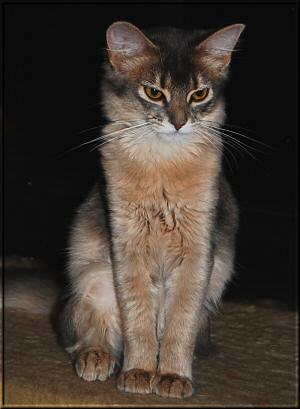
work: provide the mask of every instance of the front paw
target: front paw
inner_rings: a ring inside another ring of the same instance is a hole
[[[153,381],[153,392],[163,397],[180,398],[190,397],[193,393],[193,386],[192,382],[189,378],[180,376],[176,374],[160,374],[155,377]]]
[[[128,371],[122,372],[121,373],[117,381],[117,388],[121,391],[127,392],[144,394],[148,394],[152,392],[152,386],[151,388],[152,381],[154,377],[154,373],[146,371],[142,369],[135,369],[135,368]]]

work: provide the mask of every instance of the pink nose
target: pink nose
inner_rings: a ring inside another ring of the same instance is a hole
[[[173,124],[175,128],[177,131],[182,127],[185,125],[186,121],[187,120],[182,120],[184,121],[175,121]]]

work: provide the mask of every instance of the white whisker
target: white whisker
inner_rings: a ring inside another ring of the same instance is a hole
[[[89,144],[93,142],[95,142],[101,139],[104,139],[112,135],[122,132],[128,131],[132,129],[144,126],[150,123],[148,122],[144,122],[144,123],[128,127],[118,130],[111,132],[112,133],[102,135],[90,141],[85,142],[82,144],[78,146],[80,147]]]
[[[104,145],[113,141],[117,139],[119,139],[123,138],[119,136],[121,135],[117,135],[113,137],[95,146],[91,149],[90,148],[90,152],[91,152],[99,148]]]
[[[242,127],[239,125],[228,123],[226,121],[226,125],[228,128],[228,126],[232,128],[240,129],[253,133],[257,133],[253,130],[248,128]],[[218,127],[220,127],[224,124],[215,121],[207,120],[206,120],[203,119],[197,122],[207,122],[213,124]]]
[[[90,152],[97,149],[106,144],[114,141],[120,139],[128,138],[129,136],[131,137],[136,135],[136,128],[149,125],[150,124],[149,122],[145,122],[145,123],[129,127],[126,128],[121,131],[126,131],[129,133],[114,136],[113,138],[109,138],[108,140],[104,140],[102,143],[97,145],[90,150]],[[109,134],[103,136],[101,139],[103,139],[116,133],[118,131],[116,131]]]
[[[231,130],[230,129],[219,126],[218,123],[211,121],[210,121],[203,120],[198,122],[207,122],[216,124],[214,125],[208,125],[212,127],[212,128],[216,128],[225,131],[229,132],[229,133],[237,135],[242,137],[251,141],[259,144],[271,149],[273,149],[273,147],[262,142],[254,138],[252,138],[243,134],[242,133]]]
[[[104,47],[105,50],[115,52],[132,52],[132,49],[129,48],[117,49],[106,48]]]
[[[206,132],[202,129],[200,130],[196,130],[196,134],[200,135],[204,139],[209,141],[212,146],[216,148],[219,153],[223,153],[224,158],[233,174],[233,170],[231,166],[230,162],[225,153],[225,149],[232,157],[237,168],[238,167],[236,158],[235,157],[232,152],[228,149],[225,147],[223,142],[219,136],[215,137],[215,134],[213,137],[207,132]],[[223,149],[220,149],[222,145]]]
[[[260,163],[251,153],[248,148],[258,151],[260,151],[248,145],[241,141],[237,140],[233,137],[220,130],[220,128],[214,127],[210,125],[204,125],[203,122],[205,121],[199,121],[193,124],[193,125],[197,124],[200,128],[200,130],[204,128],[206,129],[213,134],[215,138],[219,139],[225,147],[227,145],[232,148],[236,150],[241,155],[242,151],[246,153],[253,159],[259,162]],[[229,148],[227,152],[231,154],[234,158],[236,160]],[[222,135],[223,137],[225,139],[222,139]]]
[[[237,144],[238,144],[242,147],[243,146],[247,148],[249,148],[258,152],[262,153],[262,151],[258,150],[258,149],[246,144],[246,143],[243,142],[238,140],[230,135],[226,134],[225,131],[245,137],[245,136],[239,133],[231,131],[225,128],[218,127],[210,125],[205,125],[202,123],[201,126],[216,132],[221,135],[225,136],[233,141]],[[203,122],[201,121],[200,121],[199,122]]]
[[[224,143],[225,142],[229,145],[236,148],[238,147],[246,152],[251,156],[254,158],[252,154],[249,152],[247,148],[250,148],[254,150],[258,151],[258,150],[252,147],[250,147],[246,144],[242,142],[237,140],[231,136],[223,132],[213,128],[202,125],[203,126],[207,129],[209,129],[215,134],[219,136],[224,136],[224,137],[229,139],[229,141],[225,139]]]
[[[218,137],[224,136],[223,137],[225,138],[222,143],[226,144],[235,149],[241,154],[241,150],[248,154],[251,158],[261,163],[259,160],[252,155],[248,148],[250,148],[253,150],[260,152],[259,150],[252,147],[242,142],[237,140],[231,136],[223,132],[213,128],[209,126],[206,126],[202,124],[203,127],[210,130],[210,131]]]
[[[78,132],[77,131],[75,135],[79,135],[83,133],[85,133],[91,130],[98,129],[99,129],[100,125],[97,125],[97,126],[89,128],[86,129]]]
[[[138,128],[149,124],[149,122],[144,122],[144,123],[131,126],[114,131],[108,134],[100,135],[100,136],[89,141],[85,142],[70,149],[65,152],[64,153],[57,156],[53,159],[57,159],[71,152],[89,144],[102,140],[108,137],[113,135],[122,133],[126,131],[130,131],[132,129]],[[123,121],[122,121],[123,123],[125,122]]]
[[[236,52],[240,50],[236,49],[223,48],[219,47],[213,47],[210,49],[220,51],[232,52]]]

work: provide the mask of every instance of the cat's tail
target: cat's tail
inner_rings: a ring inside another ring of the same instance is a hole
[[[13,309],[13,310],[27,312],[33,314],[37,314],[50,315],[58,302],[60,295],[60,286],[55,277],[41,266],[42,267],[33,269],[27,268],[5,268],[4,281],[4,304],[5,311]]]

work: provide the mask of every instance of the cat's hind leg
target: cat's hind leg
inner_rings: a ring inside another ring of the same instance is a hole
[[[110,253],[109,236],[105,221],[105,215],[97,186],[95,186],[86,200],[78,209],[71,231],[69,239],[69,251],[68,268],[69,284],[68,299],[61,318],[61,331],[66,349],[71,355],[77,374],[85,380],[105,380],[111,375],[116,365],[120,360],[122,351],[122,342],[121,323],[114,285]]]
[[[119,311],[117,304],[113,283],[111,266],[98,263],[91,263],[81,268],[81,272],[77,276],[77,281],[75,286],[73,282],[73,290],[65,308],[61,324],[63,328],[66,349],[71,355],[78,376],[87,381],[99,380],[104,381],[112,374],[121,357],[122,344]]]

